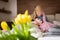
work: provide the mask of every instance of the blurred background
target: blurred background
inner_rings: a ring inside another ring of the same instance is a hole
[[[0,22],[3,21],[7,21],[7,23],[11,26],[12,21],[11,23],[11,21],[18,15],[16,14],[23,13],[24,13],[25,10],[28,9],[30,14],[32,14],[36,5],[40,5],[46,14],[46,15],[50,21],[60,21],[59,17],[60,19],[60,0],[0,0]]]

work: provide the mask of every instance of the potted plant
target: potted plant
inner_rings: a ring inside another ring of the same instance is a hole
[[[3,30],[3,32],[0,32],[0,40],[36,40],[32,38],[30,34],[31,34],[29,31],[29,30],[31,26],[31,17],[32,16],[28,15],[28,10],[26,10],[24,14],[18,14],[16,18],[13,20],[12,29],[11,31],[10,29],[6,22],[5,21],[1,22],[1,26]]]

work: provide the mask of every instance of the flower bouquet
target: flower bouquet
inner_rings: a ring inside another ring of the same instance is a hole
[[[11,22],[13,22],[12,26],[12,30],[10,30],[10,29],[6,22],[5,21],[1,22],[1,26],[3,30],[0,30],[0,40],[37,40],[35,38],[31,37],[31,35],[29,34],[31,34],[29,30],[31,26],[31,17],[32,16],[28,15],[28,10],[26,10],[24,14],[18,14],[16,18]]]

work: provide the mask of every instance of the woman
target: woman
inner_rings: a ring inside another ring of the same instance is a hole
[[[33,19],[35,24],[37,24],[41,31],[44,32],[48,31],[49,28],[54,26],[54,24],[48,23],[47,17],[45,15],[45,13],[44,13],[39,5],[37,5],[35,9],[33,14],[32,15],[32,19]]]

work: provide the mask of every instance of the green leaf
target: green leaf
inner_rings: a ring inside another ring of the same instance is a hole
[[[24,36],[23,35],[22,31],[21,33],[20,31],[17,27],[12,24],[12,26],[15,32],[16,30],[17,34]]]

